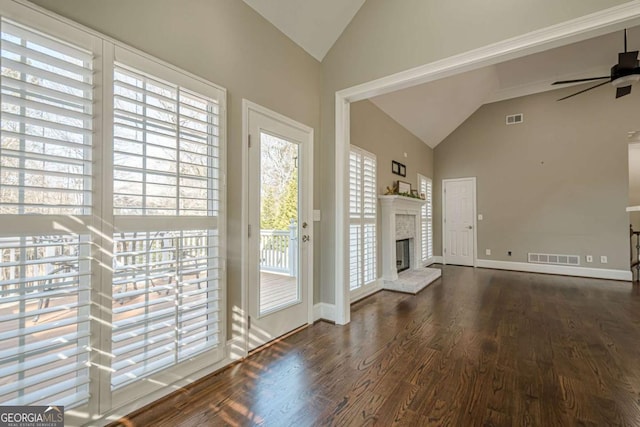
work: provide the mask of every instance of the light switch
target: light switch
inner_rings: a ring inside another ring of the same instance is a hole
[[[321,221],[321,211],[319,210],[314,210],[313,213],[313,220],[314,222]]]
[[[481,221],[483,220],[483,216],[482,214],[478,214],[478,220]]]

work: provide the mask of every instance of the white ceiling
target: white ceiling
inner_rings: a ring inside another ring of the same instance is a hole
[[[372,102],[433,149],[480,107],[484,104],[556,89],[563,86],[550,86],[553,81],[588,77],[609,75],[611,66],[617,63],[617,54],[624,49],[622,31],[595,38],[473,71],[372,98]],[[636,27],[629,30],[629,50],[638,50],[640,46],[640,29]],[[595,90],[610,90],[612,98],[616,91],[608,84]],[[562,102],[574,102],[580,98],[576,98]],[[633,91],[640,91],[640,86]]]
[[[366,0],[243,0],[250,6],[306,51],[320,62],[339,37]]]

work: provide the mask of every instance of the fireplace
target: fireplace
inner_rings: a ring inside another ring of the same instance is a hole
[[[381,231],[380,238],[382,253],[382,269],[383,289],[415,294],[441,276],[441,269],[425,268],[421,266],[421,239],[420,218],[421,208],[427,201],[396,195],[383,195],[378,197],[381,205]]]
[[[407,270],[411,267],[410,256],[410,239],[396,240],[396,267],[398,273]]]

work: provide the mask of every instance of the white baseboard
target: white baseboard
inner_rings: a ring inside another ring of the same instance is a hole
[[[375,282],[373,282],[366,286],[361,289],[351,292],[350,299],[350,303],[352,304],[365,298],[383,289],[384,284],[384,280],[382,278],[378,278]]]
[[[427,266],[434,264],[442,264],[443,262],[443,257],[441,256],[434,256],[428,260],[425,266],[429,267]]]
[[[237,336],[227,341],[226,348],[226,354],[229,361],[233,362],[241,359],[247,356],[246,342],[243,336]]]
[[[478,259],[476,265],[480,268],[484,268],[540,273],[593,278],[626,281],[632,281],[632,273],[628,270],[623,270],[603,269],[578,267],[528,263],[520,262],[499,261]]]
[[[335,305],[326,303],[319,303],[314,305],[314,321],[323,320],[332,321],[330,322],[335,322]]]

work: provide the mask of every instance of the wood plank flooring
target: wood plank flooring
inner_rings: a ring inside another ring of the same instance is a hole
[[[640,291],[637,285],[619,282],[445,266],[442,278],[415,296],[383,291],[352,306],[352,323],[343,327],[321,322],[283,340],[241,362],[113,425],[140,426],[216,426],[221,425],[314,426],[318,425],[353,426],[369,425],[448,426],[571,426],[640,425]]]

